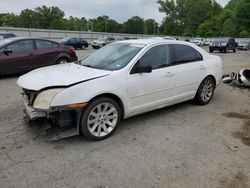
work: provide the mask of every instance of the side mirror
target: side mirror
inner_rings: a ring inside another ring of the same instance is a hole
[[[8,48],[4,50],[4,54],[8,55],[14,52],[12,51],[14,50]]]
[[[144,73],[151,73],[152,71],[152,66],[151,65],[141,66],[143,65],[139,65],[135,67],[134,67],[131,72],[131,74]]]

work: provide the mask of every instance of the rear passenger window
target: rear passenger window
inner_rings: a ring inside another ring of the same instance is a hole
[[[36,44],[37,49],[49,49],[53,47],[51,42],[47,41],[38,40],[37,39]]]
[[[150,65],[152,66],[152,69],[156,69],[166,67],[170,65],[170,57],[169,46],[167,45],[161,45],[153,47],[146,52],[142,57],[139,62],[139,65],[145,66]]]
[[[186,45],[174,44],[172,46],[171,44],[172,61],[173,64],[187,63],[190,62],[200,61],[204,58],[202,56],[198,51],[191,47]]]

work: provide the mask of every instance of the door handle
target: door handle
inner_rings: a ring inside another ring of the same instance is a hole
[[[167,77],[171,77],[174,76],[174,73],[170,72],[168,72],[163,76]]]
[[[202,65],[198,68],[202,70],[206,69],[206,67]]]

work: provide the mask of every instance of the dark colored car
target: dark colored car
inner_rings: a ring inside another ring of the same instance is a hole
[[[37,68],[51,65],[58,64],[75,61],[78,59],[75,53],[75,49],[53,41],[41,39],[33,38],[10,38],[6,39],[0,40],[0,75],[19,73],[30,71]]]
[[[238,48],[240,50],[249,50],[250,48],[250,41],[245,40],[243,41],[239,41],[237,49]]]
[[[209,45],[209,49],[210,53],[211,53],[216,50],[218,51],[227,53],[229,49],[230,50],[233,50],[233,52],[236,52],[237,47],[237,43],[234,38],[219,38],[212,42],[210,46]]]
[[[84,49],[88,47],[88,42],[81,38],[65,38],[61,40],[61,43],[65,44],[65,45],[74,47],[76,49]]]
[[[16,37],[16,35],[12,33],[8,32],[0,32],[0,39],[4,39]]]

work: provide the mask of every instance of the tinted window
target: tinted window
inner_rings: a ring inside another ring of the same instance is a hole
[[[198,51],[193,48],[189,46],[185,45],[173,44],[175,45],[171,45],[172,52],[173,58],[172,60],[173,64],[177,64],[181,63],[190,62],[199,61],[203,59],[201,55]]]
[[[23,41],[19,41],[15,43],[8,46],[6,47],[13,50],[13,52],[26,51],[34,50],[33,49],[33,41],[31,40],[27,40]]]
[[[169,65],[170,65],[170,57],[169,46],[167,45],[161,45],[153,47],[146,52],[142,57],[139,62],[139,65],[144,65],[142,66],[151,65],[153,69],[156,69],[165,67]]]
[[[37,40],[36,43],[37,50],[38,49],[48,49],[52,48],[52,43],[48,41]]]

